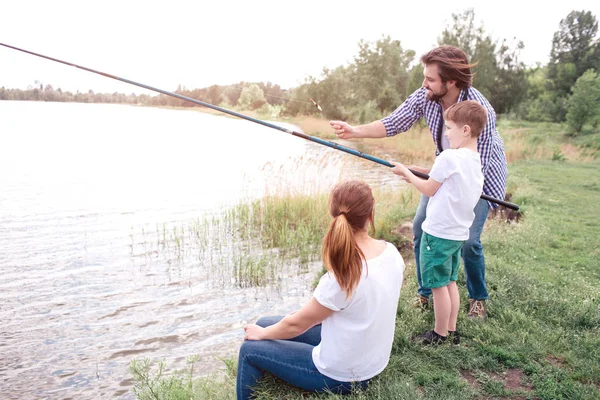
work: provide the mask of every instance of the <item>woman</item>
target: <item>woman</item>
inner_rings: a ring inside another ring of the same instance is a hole
[[[365,182],[349,181],[335,185],[329,200],[329,210],[333,219],[323,241],[322,250],[323,261],[328,273],[321,278],[312,298],[300,310],[285,317],[262,318],[256,323],[245,327],[245,341],[240,348],[236,388],[238,399],[249,399],[254,385],[266,371],[289,383],[305,390],[318,392],[328,390],[339,394],[349,393],[353,386],[365,387],[370,379],[383,371],[389,360],[393,340],[397,307],[404,270],[404,261],[393,244],[371,238],[368,232],[374,221],[374,199],[370,188]]]

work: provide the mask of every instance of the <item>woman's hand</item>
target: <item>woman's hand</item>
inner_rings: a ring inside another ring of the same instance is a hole
[[[263,340],[264,332],[265,328],[259,326],[255,324],[250,324],[252,325],[246,325],[244,328],[245,333],[244,340]]]
[[[244,326],[245,335],[243,340],[268,340],[291,339],[303,333],[315,325],[319,324],[328,317],[332,315],[334,311],[321,305],[313,296],[301,309],[285,317],[275,324],[267,327],[263,328],[255,324],[251,324]]]

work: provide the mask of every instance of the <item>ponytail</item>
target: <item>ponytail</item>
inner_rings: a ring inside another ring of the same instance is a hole
[[[322,250],[322,257],[326,268],[329,272],[333,272],[339,285],[346,293],[346,298],[351,297],[353,291],[359,282],[362,274],[362,262],[365,258],[363,253],[357,245],[352,228],[349,223],[344,213],[335,217],[331,223],[323,241]]]
[[[329,211],[333,218],[325,235],[322,246],[322,259],[327,270],[333,273],[342,290],[346,292],[346,298],[349,298],[360,281],[362,274],[364,255],[358,246],[355,239],[355,232],[364,229],[368,220],[373,228],[373,214],[374,200],[370,187],[362,181],[348,181],[336,185],[331,194],[329,202]]]

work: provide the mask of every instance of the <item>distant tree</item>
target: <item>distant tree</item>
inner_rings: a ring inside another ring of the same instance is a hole
[[[284,92],[282,88],[278,85],[270,82],[259,82],[258,85],[262,89],[268,103],[272,105],[279,105],[283,104],[285,100],[284,96]]]
[[[590,11],[571,11],[566,17],[560,21],[559,30],[554,33],[548,68],[548,77],[554,84],[553,89],[559,97],[567,96],[576,80],[586,71],[591,68],[598,70],[600,63],[600,44],[596,37],[598,32],[598,23],[595,16]]]
[[[536,67],[526,69],[525,74],[527,81],[527,91],[525,95],[526,100],[521,103],[517,110],[517,116],[525,120],[534,121],[543,121],[548,122],[553,120],[553,104],[552,97],[547,90],[549,84],[546,77],[547,73],[547,67],[542,67],[539,63]]]
[[[485,95],[493,106],[497,113],[504,113],[516,108],[524,96],[527,90],[527,81],[525,75],[525,66],[519,59],[519,55],[524,47],[523,43],[519,41],[511,44],[505,39],[498,43],[493,40],[485,31],[483,24],[476,25],[474,10],[468,9],[462,13],[452,15],[452,24],[446,27],[438,40],[438,45],[453,45],[465,51],[470,61],[478,64],[474,69],[475,74],[472,85]]]
[[[404,50],[399,40],[392,40],[390,36],[384,36],[375,42],[360,41],[358,54],[354,59],[353,67],[355,75],[353,84],[361,102],[374,101],[377,107],[381,113],[390,112],[408,96],[407,90],[409,77],[408,68],[413,61],[416,53],[412,50]]]
[[[208,88],[208,90],[206,96],[207,97],[206,101],[211,104],[215,105],[220,103],[221,99],[221,88],[217,85],[213,85]]]
[[[315,83],[309,82],[300,85],[290,90],[286,94],[286,100],[284,104],[285,107],[284,112],[287,115],[294,116],[300,114],[308,114],[312,113],[311,107],[307,99],[311,98],[311,94],[309,94],[309,88]]]
[[[499,113],[504,113],[514,110],[523,100],[528,90],[528,83],[525,65],[519,59],[519,53],[524,47],[523,43],[519,42],[515,45],[509,45],[506,40],[503,40],[496,52],[497,68],[495,72],[496,80],[495,84],[490,90],[495,109]]]
[[[423,75],[423,66],[419,63],[412,66],[408,73],[407,94],[411,94],[422,86],[424,78]]]
[[[227,86],[223,91],[221,97],[221,102],[225,102],[234,106],[237,105],[243,89],[245,85],[244,81],[239,83]]]
[[[313,114],[318,113],[314,105],[307,101],[310,98],[314,99],[322,107],[325,118],[347,120],[352,114],[351,108],[358,103],[357,97],[355,93],[355,83],[353,80],[354,75],[350,67],[340,66],[332,70],[324,67],[320,81],[311,77],[308,85],[304,87],[307,92],[306,96],[299,99],[304,99],[303,109],[305,114]]]
[[[261,107],[266,101],[263,91],[257,84],[251,84],[243,89],[238,102],[239,106],[245,109],[251,110],[255,110]]]
[[[594,122],[600,117],[600,77],[593,69],[589,69],[577,80],[572,89],[572,94],[568,102],[568,110],[566,118],[569,128],[575,133],[580,133],[585,123]]]

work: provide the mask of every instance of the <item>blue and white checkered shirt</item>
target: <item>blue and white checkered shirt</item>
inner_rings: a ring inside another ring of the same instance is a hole
[[[484,181],[483,194],[502,200],[505,198],[507,171],[507,164],[503,146],[503,142],[496,128],[496,113],[485,97],[473,87],[462,89],[458,101],[469,100],[475,100],[484,106],[487,111],[487,122],[478,140],[478,150],[480,154]],[[407,131],[419,120],[424,117],[431,132],[436,148],[438,147],[438,133],[443,123],[442,107],[440,102],[427,99],[426,89],[422,87],[409,96],[391,115],[382,119],[388,136],[393,136],[399,133]],[[498,207],[496,203],[490,203],[491,207]],[[438,148],[436,157],[440,152]]]

